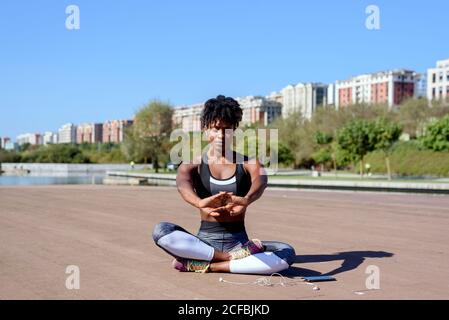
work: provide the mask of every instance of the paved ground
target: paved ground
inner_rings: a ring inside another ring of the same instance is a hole
[[[267,190],[263,198],[249,208],[246,223],[250,237],[288,242],[296,248],[298,258],[288,274],[291,278],[322,273],[334,275],[338,280],[319,284],[320,290],[313,291],[311,286],[299,282],[286,287],[261,287],[254,285],[237,285],[218,282],[219,276],[231,281],[253,281],[259,277],[252,275],[180,273],[170,268],[171,258],[151,242],[150,233],[153,225],[160,221],[170,221],[181,225],[192,232],[196,232],[199,225],[199,214],[182,200],[173,187],[147,187],[74,185],[58,186],[0,187],[0,299],[244,299],[449,299],[449,196],[284,190]],[[366,291],[366,267],[376,265],[380,271],[380,290]],[[67,265],[77,265],[80,269],[80,290],[66,290]],[[362,295],[353,292],[360,291]]]

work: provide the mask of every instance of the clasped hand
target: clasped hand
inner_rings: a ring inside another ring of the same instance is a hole
[[[211,216],[217,217],[223,214],[228,214],[231,216],[235,216],[243,213],[246,209],[249,204],[248,199],[241,197],[233,195],[232,192],[224,192],[224,191],[215,195],[199,200],[199,208],[206,212]]]

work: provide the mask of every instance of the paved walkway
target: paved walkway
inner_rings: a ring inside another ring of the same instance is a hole
[[[173,187],[148,187],[85,185],[55,186],[0,187],[0,299],[244,299],[449,299],[449,196],[288,190],[269,189],[261,199],[250,207],[246,220],[247,229],[250,237],[288,242],[296,248],[298,258],[289,273],[290,277],[298,277],[302,275],[333,274],[338,280],[334,282],[319,283],[320,290],[314,291],[311,286],[301,282],[285,287],[261,287],[254,285],[236,285],[218,282],[219,277],[232,281],[255,281],[259,276],[252,275],[180,273],[170,268],[171,258],[151,242],[150,233],[153,225],[160,221],[172,221],[195,233],[199,225],[199,215],[194,208],[183,202]],[[380,290],[365,291],[366,267],[376,265],[380,271]],[[67,265],[77,265],[80,269],[80,290],[68,290],[65,286]]]

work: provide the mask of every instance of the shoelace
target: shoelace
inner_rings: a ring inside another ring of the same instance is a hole
[[[206,273],[208,270],[210,266],[210,264],[206,262],[204,262],[197,260],[187,260],[186,264],[186,268],[189,272],[190,271],[201,273]]]
[[[262,248],[257,245],[258,240],[252,240],[246,245],[240,249],[233,252],[230,252],[232,256],[233,259],[239,259],[244,258],[255,253],[262,252],[263,250],[263,246]]]

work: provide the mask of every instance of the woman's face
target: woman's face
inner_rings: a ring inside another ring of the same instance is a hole
[[[231,147],[232,143],[232,139],[234,128],[233,126],[219,120],[212,125],[211,124],[206,131],[209,144],[217,151],[224,151],[226,147]],[[228,142],[226,146],[225,141],[229,141]]]

